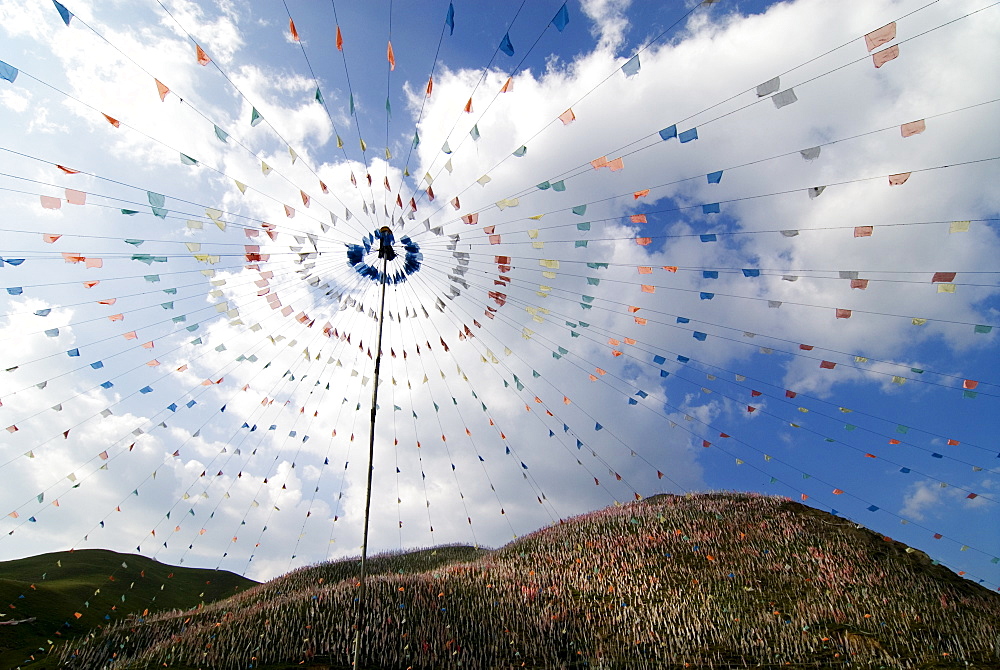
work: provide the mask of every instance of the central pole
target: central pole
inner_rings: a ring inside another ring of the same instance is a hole
[[[381,228],[379,256],[382,261],[382,270],[380,274],[380,306],[378,314],[378,326],[370,421],[370,431],[364,526],[359,584],[353,668],[359,670],[362,630],[366,599],[366,569],[372,487],[376,418],[380,365],[382,353],[382,342],[387,272],[387,263],[395,254],[385,235],[390,234],[388,227]]]

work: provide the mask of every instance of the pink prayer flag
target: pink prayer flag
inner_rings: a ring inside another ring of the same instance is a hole
[[[155,359],[151,360],[145,364],[150,367],[155,367],[160,365],[159,361]]]
[[[137,335],[135,331],[131,331],[131,332],[126,333],[122,336],[127,340],[130,340],[137,339]]]
[[[901,136],[905,138],[925,132],[926,126],[925,122],[923,119],[907,123],[901,125]]]
[[[114,322],[117,321],[122,321],[124,317],[123,314],[120,313],[115,315],[111,315],[108,317],[110,321]]]
[[[514,83],[512,77],[509,77],[499,92],[504,93],[511,92],[514,87]]]
[[[77,253],[66,252],[62,252],[62,256],[65,262],[74,264],[82,262],[86,260],[84,256],[82,256]]]
[[[572,109],[568,109],[558,117],[559,119],[564,125],[568,125],[576,119],[575,115]]]
[[[62,235],[60,234],[43,234],[43,242],[51,244],[57,241]]]
[[[478,223],[478,219],[479,215],[478,213],[471,213],[473,214],[468,214],[461,217],[463,222],[470,225],[474,225]]]
[[[59,198],[48,196],[40,196],[41,206],[46,209],[60,209],[63,201]]]
[[[155,348],[154,347],[154,341],[150,341],[146,343],[141,344],[142,348],[151,349]]]
[[[873,226],[858,226],[854,228],[854,237],[858,238],[861,237],[868,237],[872,236],[873,230]]]
[[[76,205],[84,205],[86,202],[86,193],[76,190],[70,189],[66,189],[65,193],[67,202]]]
[[[489,236],[489,241],[491,245],[500,244],[501,242],[501,236],[496,234]]]
[[[647,217],[643,214],[638,214],[630,216],[630,221],[633,223],[647,223]]]
[[[852,279],[850,284],[852,289],[866,290],[868,286],[869,280],[867,279]]]
[[[293,218],[295,215],[295,211],[292,207],[287,205],[283,205],[285,213],[287,218]]]
[[[879,68],[886,63],[898,57],[899,55],[899,49],[898,45],[894,45],[881,51],[877,52],[872,55],[874,67]]]
[[[451,204],[456,210],[460,209],[460,201],[458,197],[457,196],[451,200]]]
[[[888,178],[890,186],[895,186],[904,184],[907,181],[911,174],[910,171],[906,173],[902,173],[891,175]]]
[[[865,35],[867,50],[870,52],[876,48],[896,38],[896,23],[892,22],[880,28]]]
[[[305,207],[309,207],[310,203],[310,196],[303,191],[300,190],[300,195],[302,200]]]
[[[103,268],[103,260],[100,258],[85,258],[85,268]]]
[[[89,280],[91,281],[86,281],[82,282],[85,288],[92,288],[100,283],[100,281],[98,280]]]
[[[852,314],[852,310],[846,309],[836,308],[836,319],[846,319],[851,318]]]
[[[287,317],[288,316],[292,313],[293,309],[291,306],[286,306],[281,309],[281,313],[282,315]]]

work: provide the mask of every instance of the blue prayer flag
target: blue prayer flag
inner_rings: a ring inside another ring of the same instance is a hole
[[[454,17],[455,13],[453,3],[449,3],[449,7],[447,11],[445,23],[450,29],[450,35],[453,35],[455,26]]]
[[[701,241],[706,243],[709,242],[716,242],[718,237],[714,234],[703,234],[699,236]]]
[[[670,126],[659,131],[659,135],[663,141],[678,137],[677,126],[675,124]]]
[[[704,204],[702,207],[703,214],[717,213],[721,213],[720,203],[712,203],[710,204]]]
[[[691,128],[691,129],[681,132],[678,137],[680,142],[683,143],[698,139],[698,135],[697,128]]]
[[[55,7],[66,26],[69,26],[71,18],[74,16],[66,7],[56,0],[52,0]]]
[[[514,56],[514,48],[509,37],[509,33],[505,33],[505,35],[499,46],[499,49],[509,56]]]
[[[638,54],[627,61],[621,69],[627,78],[633,76],[639,72],[641,67]]]
[[[563,31],[569,21],[569,15],[567,5],[565,2],[559,10],[551,22],[559,32]]]
[[[723,172],[724,171],[720,170],[715,172],[707,174],[707,179],[709,184],[717,184],[721,182]]]
[[[0,79],[3,79],[13,83],[18,75],[18,69],[0,60]]]
[[[760,277],[760,269],[743,269],[742,271],[745,277]]]
[[[694,331],[693,334],[694,339],[701,341],[705,341],[707,338],[707,334],[702,332],[696,331]]]

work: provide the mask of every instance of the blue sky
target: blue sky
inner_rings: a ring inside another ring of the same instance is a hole
[[[386,222],[421,245],[422,270],[388,293],[387,349],[408,354],[384,361],[376,460],[375,547],[385,550],[455,541],[497,545],[559,518],[662,491],[751,490],[782,495],[853,518],[995,588],[1000,585],[996,429],[997,335],[973,327],[1000,324],[996,268],[997,140],[983,131],[995,116],[997,69],[989,54],[998,12],[972,0],[919,10],[920,2],[879,0],[848,16],[817,1],[695,5],[611,0],[566,3],[571,21],[561,33],[549,24],[562,2],[454,3],[456,32],[438,43],[448,3],[394,3],[391,36],[397,68],[387,70],[389,2],[336,4],[345,50],[336,51],[334,10],[328,3],[287,2],[310,64],[290,36],[283,4],[165,2],[184,31],[160,7],[65,3],[78,17],[67,27],[46,3],[10,3],[0,8],[1,60],[22,70],[15,82],[0,81],[2,195],[11,214],[0,244],[0,257],[26,260],[0,269],[0,341],[5,342],[0,414],[0,462],[9,472],[0,559],[84,545],[102,546],[269,577],[301,564],[357,553],[372,362],[363,349],[373,348],[376,286],[348,266],[343,250]],[[862,35],[898,18],[899,57],[875,69]],[[799,101],[781,109],[754,90],[777,74]],[[619,69],[641,46],[679,21],[627,77]],[[698,128],[697,141],[660,140],[657,132]],[[166,219],[152,215],[147,191],[165,195]],[[411,221],[393,206],[396,194],[419,205]],[[590,168],[590,160],[622,156],[624,169]],[[104,261],[99,269],[64,261],[64,252]],[[215,63],[199,67],[186,29]],[[927,130],[904,139],[899,126],[921,118]],[[84,208],[68,203],[65,187],[88,193]],[[243,257],[248,243],[270,258],[257,264]],[[39,196],[60,197],[60,210],[42,209]],[[906,184],[889,187],[887,176],[910,171]],[[555,119],[571,105],[577,119],[567,126]],[[507,32],[516,55],[495,52]],[[172,89],[161,103],[152,76]],[[954,271],[957,279],[933,283],[933,273]],[[805,161],[798,151],[816,146],[821,157]],[[963,393],[964,380],[978,381],[975,398]],[[953,221],[971,221],[967,232],[951,232]],[[423,99],[432,64],[435,92]],[[564,179],[565,191],[535,186]],[[64,175],[53,163],[90,174]],[[251,128],[251,107],[266,121]],[[123,122],[115,129],[95,109]],[[514,92],[498,92],[512,74]],[[457,217],[479,214],[475,227]]]

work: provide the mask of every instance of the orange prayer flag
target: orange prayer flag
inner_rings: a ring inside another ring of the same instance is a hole
[[[565,125],[569,125],[570,123],[576,119],[575,115],[572,109],[568,109],[558,117],[561,122]]]
[[[896,38],[896,23],[892,22],[880,28],[865,35],[866,47],[869,52],[882,45]]]
[[[634,199],[638,199],[646,196],[650,193],[650,189],[644,189],[634,192],[633,195]]]
[[[433,78],[432,74],[429,78],[426,90],[426,96],[429,97],[431,96],[433,88]]]
[[[952,439],[948,439],[947,441],[947,445],[950,446],[956,446],[960,444],[960,442],[956,440]]]
[[[572,401],[566,396],[564,396],[563,401],[565,405],[569,405],[572,404]]]
[[[963,389],[972,390],[978,387],[979,382],[977,381],[967,379],[963,381]]]
[[[62,235],[60,234],[43,234],[43,241],[46,243],[51,244],[57,241]]]
[[[626,337],[624,339],[625,344],[631,345],[635,345],[636,344],[636,340],[632,338]]]
[[[646,318],[638,317],[634,317],[634,320],[637,325],[645,325],[647,324],[647,320]]]
[[[854,237],[871,237],[873,230],[873,226],[858,226],[854,228]]]
[[[101,114],[110,124],[116,128],[120,127],[120,121],[106,114]]]
[[[646,266],[638,266],[637,269],[639,274],[651,274],[652,272],[652,267]]]
[[[300,37],[296,28],[293,20],[289,17],[289,28],[291,35],[292,39],[297,42],[300,42]]]
[[[910,171],[906,173],[902,173],[891,175],[888,178],[890,186],[895,186],[904,184],[907,181],[911,174]]]
[[[925,120],[919,120],[907,123],[901,125],[901,137],[906,138],[918,134],[923,133],[926,128]]]
[[[614,338],[609,338],[608,343],[613,346],[617,346],[621,344],[620,341]]]
[[[643,214],[637,214],[635,215],[631,215],[630,220],[633,223],[647,223],[647,217]]]
[[[641,246],[645,246],[651,244],[651,238],[647,237],[636,237],[636,243]]]
[[[200,46],[196,44],[196,53],[197,61],[199,65],[204,66],[211,62],[211,59]]]
[[[464,108],[465,113],[470,113],[473,111],[472,106],[472,101],[471,96]]]
[[[154,79],[161,102],[165,100],[166,95],[170,92],[170,89],[164,84],[157,79]]]
[[[509,77],[503,86],[500,91],[501,93],[505,93],[509,92],[513,90],[513,81],[512,77]]]
[[[338,24],[336,31],[336,46],[338,50],[343,51],[343,39],[340,27]]]
[[[610,161],[608,161],[606,165],[612,172],[622,170],[624,167],[623,158],[619,157]]]
[[[655,287],[651,285],[641,285],[641,291],[645,293],[655,293]]]
[[[844,493],[844,491],[838,488],[836,488],[831,492],[835,495],[840,495]]]
[[[635,306],[628,306],[627,310],[629,314],[630,313],[634,313],[633,314],[640,310],[640,308]]]
[[[662,269],[667,271],[670,272],[675,273],[679,270],[677,266],[662,266]]]
[[[898,45],[894,45],[881,51],[877,52],[872,55],[874,67],[879,68],[886,63],[898,57],[899,55],[899,49]]]
[[[606,374],[606,371],[600,368],[596,368],[595,370],[597,373],[597,374],[602,376]]]
[[[598,158],[591,161],[591,165],[596,169],[607,166],[608,163],[606,155]]]
[[[589,374],[589,380],[592,381],[597,381],[597,377],[595,375],[591,374]]]
[[[852,310],[846,309],[836,308],[836,319],[844,319],[851,318],[852,314]]]
[[[304,206],[309,207],[310,203],[310,196],[303,191],[300,190],[300,195]]]
[[[394,72],[395,66],[395,60],[394,53],[391,41],[389,41],[387,48],[387,58],[390,65],[390,70]]]

